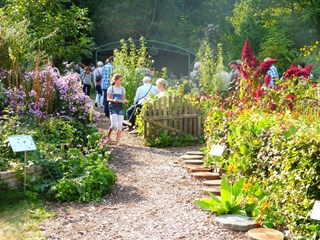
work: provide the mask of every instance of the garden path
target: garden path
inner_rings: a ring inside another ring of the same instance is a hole
[[[114,157],[109,162],[111,169],[116,172],[118,179],[113,193],[106,196],[106,200],[102,203],[80,204],[65,203],[52,206],[57,213],[56,217],[44,221],[42,229],[47,239],[78,239],[147,240],[165,239],[208,240],[228,240],[235,239],[240,240],[249,239],[244,233],[221,229],[212,224],[212,214],[202,211],[194,204],[194,200],[205,196],[201,191],[201,184],[193,180],[184,168],[179,164],[179,157],[187,151],[194,150],[199,150],[200,146],[181,148],[170,148],[162,149],[143,146],[141,139],[137,136],[124,131],[121,146],[109,145]],[[110,120],[102,116],[99,125],[101,131],[105,132]]]

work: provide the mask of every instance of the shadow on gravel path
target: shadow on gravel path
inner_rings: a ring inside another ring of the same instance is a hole
[[[57,216],[44,221],[43,230],[48,239],[97,239],[142,240],[157,239],[174,240],[178,239],[195,240],[229,240],[234,239],[241,240],[248,239],[244,234],[221,229],[212,224],[212,215],[199,209],[194,203],[194,199],[206,196],[201,191],[201,183],[191,179],[186,170],[180,165],[179,157],[187,151],[199,150],[201,146],[196,146],[180,148],[169,148],[163,149],[146,147],[139,136],[123,132],[122,145],[118,147],[110,146],[113,157],[108,164],[118,177],[113,193],[106,196],[105,202],[92,204],[74,204],[70,203],[55,205]],[[99,127],[101,132],[105,132],[108,126],[108,120],[102,117]]]

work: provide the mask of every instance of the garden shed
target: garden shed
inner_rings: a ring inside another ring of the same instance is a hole
[[[172,44],[151,40],[144,40],[148,51],[154,61],[153,66],[156,71],[160,71],[165,66],[168,70],[169,77],[173,77],[180,78],[189,74],[192,69],[193,63],[195,61],[196,55],[192,52],[188,50]],[[99,61],[104,60],[113,54],[113,49],[119,49],[121,46],[120,42],[114,42],[98,46],[95,51],[95,62]],[[136,40],[135,43],[139,44],[139,40]]]

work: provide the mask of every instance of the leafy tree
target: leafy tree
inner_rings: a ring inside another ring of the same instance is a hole
[[[284,30],[276,28],[276,29],[272,28],[269,30],[270,34],[266,38],[261,44],[261,48],[260,57],[261,60],[267,57],[269,57],[277,59],[277,66],[280,76],[294,60],[293,57],[294,57],[290,51],[291,47],[292,47],[293,43],[288,37],[288,36]]]
[[[32,48],[32,41],[30,37],[27,32],[27,28],[29,24],[29,22],[25,20],[18,23],[14,25],[10,24],[7,17],[3,16],[0,16],[1,25],[0,30],[0,67],[4,67],[6,69],[14,69],[18,67],[18,65],[22,65],[26,66],[29,62],[34,62],[35,58],[35,53]]]
[[[320,14],[318,1],[284,0],[241,0],[236,4],[233,12],[233,16],[228,19],[235,28],[235,34],[241,37],[250,39],[254,52],[258,52],[259,49],[263,50],[261,56],[268,54],[277,55],[279,62],[287,67],[292,58],[289,53],[289,49],[296,47],[300,47],[309,42],[315,41],[316,34],[319,30],[315,27],[319,24],[317,19]],[[276,45],[272,43],[271,39],[280,44],[280,50]],[[269,43],[270,47],[265,46]],[[285,48],[286,53],[283,52]],[[283,37],[283,39],[278,39]]]
[[[8,3],[1,9],[0,14],[2,16],[6,16],[11,25],[15,26],[22,21],[26,21],[30,23],[27,26],[27,32],[31,40],[30,44],[35,48],[45,52],[52,61],[57,64],[61,64],[65,60],[70,60],[77,61],[81,60],[81,56],[87,57],[91,56],[91,52],[94,45],[93,40],[87,36],[89,34],[93,27],[92,21],[87,16],[88,12],[87,9],[82,9],[70,3],[70,0],[36,0],[31,2],[26,0],[8,0]]]

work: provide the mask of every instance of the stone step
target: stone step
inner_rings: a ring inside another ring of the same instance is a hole
[[[179,159],[186,160],[201,160],[205,157],[202,155],[183,155],[179,157],[181,158]]]
[[[273,240],[282,240],[284,239],[284,235],[283,233],[279,231],[274,229],[260,228],[254,228],[250,230],[247,233],[250,238],[250,239],[257,240],[266,240],[264,239]]]
[[[204,156],[204,154],[200,151],[187,151],[186,154],[189,155],[195,155]]]
[[[195,164],[189,165],[191,164],[187,165],[186,166],[187,170],[189,173],[198,172],[210,172],[214,169],[210,168],[206,168],[202,166],[198,165],[193,165]]]
[[[183,163],[187,165],[189,164],[192,165],[203,165],[204,163],[204,161],[202,160],[184,160]]]
[[[205,186],[207,187],[203,187],[202,190],[203,192],[207,193],[209,192],[213,194],[213,195],[220,196],[220,186]]]
[[[218,180],[209,180],[203,181],[203,184],[207,186],[220,186],[221,184],[221,179],[216,179]]]
[[[223,215],[217,216],[214,220],[214,222],[217,226],[235,231],[245,231],[243,232],[250,230],[248,233],[253,229],[257,227],[257,223],[256,223],[248,218],[250,217],[234,214],[225,214]],[[266,240],[270,240],[272,239],[267,237],[265,238],[260,238]]]
[[[220,175],[218,173],[206,172],[193,172],[195,173],[191,173],[192,178],[195,179],[202,180],[206,180],[204,179],[209,180],[220,179]]]

